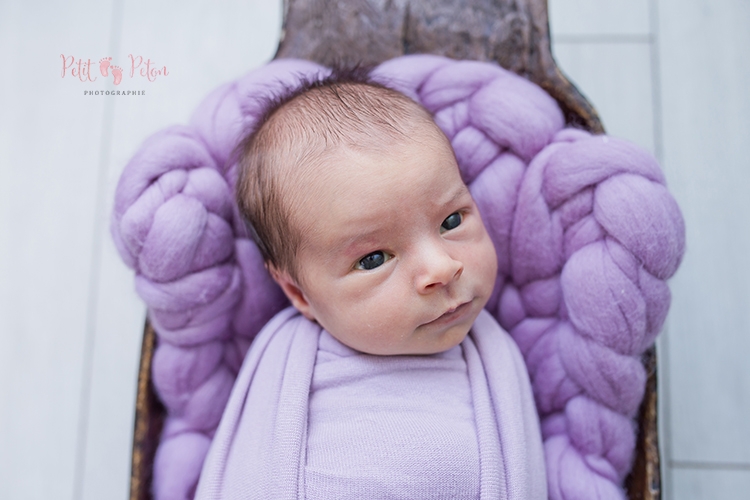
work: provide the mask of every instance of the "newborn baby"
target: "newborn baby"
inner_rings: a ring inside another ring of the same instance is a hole
[[[450,143],[425,109],[407,97],[353,72],[304,85],[271,103],[258,128],[241,143],[237,195],[240,211],[247,220],[270,273],[294,306],[278,314],[257,337],[247,355],[205,463],[196,498],[418,498],[547,500],[547,490],[539,424],[523,359],[512,340],[483,309],[495,287],[497,256],[472,196],[462,180]]]

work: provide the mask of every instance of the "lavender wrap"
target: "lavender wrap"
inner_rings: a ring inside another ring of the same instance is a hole
[[[273,318],[259,334],[242,367],[209,452],[198,487],[196,500],[257,499],[296,500],[305,498],[305,470],[308,421],[315,416],[308,413],[308,398],[321,328],[303,317],[290,307]],[[517,347],[486,311],[482,311],[462,346],[468,369],[479,444],[480,500],[545,500],[547,496],[543,453],[538,420],[525,367]],[[382,477],[381,490],[367,491],[368,498],[427,498],[424,491],[408,492],[397,476]],[[416,369],[415,357],[404,356],[397,360],[400,370]],[[350,491],[346,498],[364,498],[361,494]],[[390,431],[379,438],[386,442],[393,438]],[[345,456],[337,458],[344,464],[350,463]],[[435,402],[432,409],[439,410],[442,404]],[[372,389],[377,391],[378,382],[371,382]],[[348,489],[344,486],[335,491]]]
[[[462,174],[476,200],[498,254],[498,277],[487,309],[517,342],[527,364],[542,425],[550,499],[624,499],[621,484],[631,465],[635,442],[634,417],[641,402],[646,375],[639,358],[663,326],[671,297],[665,281],[676,271],[684,250],[684,221],[655,160],[645,151],[625,141],[566,128],[557,103],[539,87],[495,65],[422,55],[401,57],[382,64],[374,71],[378,79],[424,104],[452,142]],[[236,173],[228,158],[244,130],[250,128],[260,113],[261,97],[328,71],[307,61],[276,60],[212,92],[193,115],[190,125],[172,127],[150,137],[125,168],[116,192],[111,232],[123,260],[136,271],[136,289],[146,303],[160,341],[153,360],[153,381],[169,412],[155,463],[154,492],[158,500],[191,498],[208,449],[248,346],[265,323],[288,304],[266,273],[260,256],[238,217],[232,194]]]

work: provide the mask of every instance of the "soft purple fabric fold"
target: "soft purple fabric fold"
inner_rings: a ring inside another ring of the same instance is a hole
[[[240,371],[205,462],[196,497],[200,500],[239,499],[304,499],[307,429],[315,415],[308,412],[308,401],[321,328],[303,317],[291,307],[277,314],[259,334],[250,350]],[[545,500],[547,496],[545,468],[539,423],[523,358],[512,339],[487,312],[483,310],[462,346],[467,367],[479,446],[480,499]],[[389,498],[414,498],[414,492],[399,494],[397,484],[388,485]],[[416,357],[404,356],[395,360],[400,369],[408,370]],[[372,491],[371,498],[384,498],[382,492]],[[390,435],[385,433],[380,437],[387,444]],[[365,391],[379,391],[377,383]],[[440,405],[435,402],[433,411],[440,411]],[[394,444],[393,453],[397,455],[400,451]],[[346,464],[346,457],[341,457],[339,462]]]

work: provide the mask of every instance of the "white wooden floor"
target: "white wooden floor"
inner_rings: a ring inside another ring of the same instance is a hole
[[[125,499],[127,495],[137,359],[145,310],[133,291],[132,276],[118,258],[107,229],[114,188],[123,166],[145,137],[168,124],[182,123],[210,89],[272,58],[280,28],[280,0],[208,1],[85,0],[38,2],[10,0],[0,4],[0,499]],[[660,338],[662,439],[667,500],[737,500],[750,498],[750,255],[750,158],[745,152],[750,140],[750,4],[745,0],[549,0],[554,52],[559,64],[598,108],[609,133],[633,140],[654,152],[662,161],[688,224],[688,250],[682,268],[672,282],[673,304],[665,334]],[[110,90],[116,87],[97,72],[100,58],[109,57],[126,73],[117,90],[145,90],[147,95],[126,97],[84,96],[82,90]],[[169,74],[151,82],[129,75],[129,53],[168,68]],[[63,79],[61,54],[91,61],[97,83],[83,83],[68,74]]]

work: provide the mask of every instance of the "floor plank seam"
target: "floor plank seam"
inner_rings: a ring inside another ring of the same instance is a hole
[[[652,34],[563,34],[551,35],[552,43],[579,44],[591,43],[594,44],[649,44],[653,42],[654,38]]]
[[[701,461],[679,460],[670,460],[669,464],[671,468],[680,469],[705,470],[741,471],[746,471],[750,472],[750,463],[736,462],[721,462]]]

